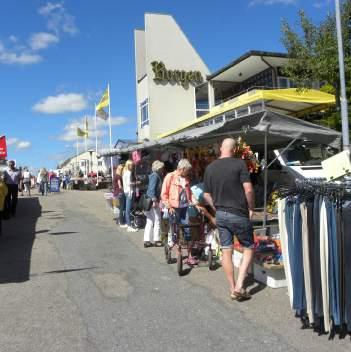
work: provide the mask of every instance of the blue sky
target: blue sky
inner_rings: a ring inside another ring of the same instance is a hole
[[[285,51],[280,41],[281,36],[280,27],[283,18],[293,24],[297,19],[298,10],[302,8],[316,21],[323,19],[328,11],[333,11],[333,0],[218,0],[214,2],[195,0],[89,0],[44,1],[38,0],[2,0],[0,6],[0,66],[2,110],[0,135],[5,134],[8,140],[9,157],[17,160],[18,165],[54,168],[58,162],[75,153],[75,126],[81,123],[84,115],[93,116],[94,106],[109,81],[111,88],[111,111],[113,118],[113,140],[120,138],[134,139],[136,130],[136,110],[133,29],[144,27],[144,12],[168,13],[173,16],[212,72],[250,50]],[[101,122],[98,129],[99,143],[107,145],[108,141],[108,127]]]

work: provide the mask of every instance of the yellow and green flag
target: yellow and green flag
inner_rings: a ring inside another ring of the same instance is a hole
[[[108,119],[108,115],[104,109],[101,109],[96,111],[96,116],[106,121]]]
[[[88,136],[88,132],[87,130],[85,131],[78,127],[77,128],[77,136],[80,137],[86,137]]]
[[[96,105],[96,111],[102,110],[104,108],[108,106],[109,106],[110,102],[109,91],[109,89],[106,89],[98,105]]]

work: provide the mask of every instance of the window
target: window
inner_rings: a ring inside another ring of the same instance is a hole
[[[87,161],[83,160],[80,162],[81,166],[81,167],[85,167],[86,166],[86,162]]]
[[[149,125],[149,121],[148,104],[148,99],[145,99],[144,101],[140,103],[141,121],[141,128],[143,128],[145,126]]]
[[[278,76],[278,84],[279,88],[294,88],[296,86],[294,82],[289,78],[280,76],[279,78]]]
[[[102,161],[98,161],[98,166],[102,166],[103,165]]]

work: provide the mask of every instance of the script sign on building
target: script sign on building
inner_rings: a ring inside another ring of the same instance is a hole
[[[182,86],[186,86],[190,83],[197,84],[201,83],[204,80],[200,71],[195,71],[173,70],[167,69],[165,65],[162,61],[154,61],[151,63],[154,74],[154,81],[160,81],[175,82],[182,85]]]

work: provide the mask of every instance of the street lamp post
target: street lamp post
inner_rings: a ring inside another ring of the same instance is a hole
[[[88,151],[90,155],[90,166],[89,170],[91,174],[93,172],[93,168],[92,153],[95,151],[91,149],[88,150]]]
[[[343,47],[342,32],[340,13],[340,0],[335,0],[336,18],[336,25],[338,45],[339,62],[340,84],[340,98],[341,112],[342,126],[343,148],[345,150],[350,150],[349,135],[349,129],[348,110],[346,94],[345,80],[344,57]]]

